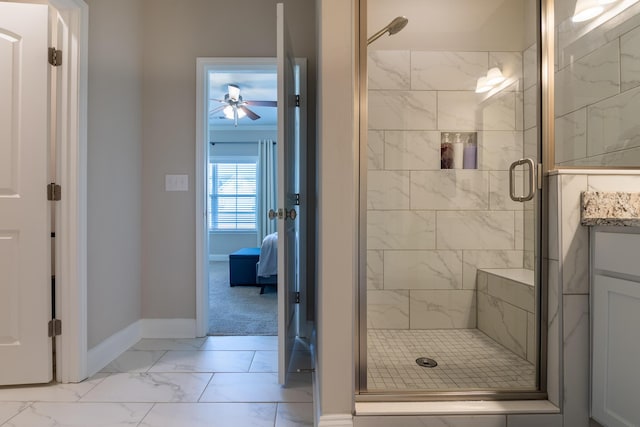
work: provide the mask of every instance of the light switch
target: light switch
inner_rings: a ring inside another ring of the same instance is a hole
[[[165,175],[165,191],[188,191],[188,175]]]

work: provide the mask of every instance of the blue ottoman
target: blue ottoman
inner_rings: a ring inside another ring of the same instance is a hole
[[[232,287],[238,285],[252,285],[257,286],[256,273],[256,264],[259,260],[260,248],[243,248],[229,255],[229,270],[230,286]]]

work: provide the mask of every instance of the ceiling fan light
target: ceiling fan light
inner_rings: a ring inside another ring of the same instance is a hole
[[[229,84],[228,87],[228,92],[229,98],[230,98],[235,101],[238,101],[240,96],[240,90],[239,86],[233,84]]]
[[[225,117],[226,118],[232,120],[234,119],[233,108],[234,107],[228,106],[223,109],[223,113]]]
[[[223,113],[226,119],[234,120],[234,109],[235,108],[230,105],[223,109]],[[238,120],[239,119],[246,117],[246,113],[242,110],[241,109],[237,109]]]

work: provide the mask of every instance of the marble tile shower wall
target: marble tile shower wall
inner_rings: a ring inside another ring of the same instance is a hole
[[[368,327],[387,329],[476,328],[476,268],[523,268],[527,231],[524,224],[528,209],[521,204],[512,202],[508,195],[508,170],[510,163],[524,155],[527,135],[535,124],[535,111],[527,102],[529,93],[535,98],[536,67],[529,52],[444,52],[397,50],[369,52],[369,116],[367,198],[367,281]],[[478,170],[440,170],[440,132],[478,132]],[[506,89],[492,96],[475,93],[476,80],[492,66],[500,66],[506,76],[514,79]]]
[[[640,163],[640,130],[637,118],[640,112],[640,3],[632,6],[623,13],[608,20],[585,34],[584,26],[571,25],[567,16],[568,3],[575,4],[568,0],[557,0],[556,4],[558,49],[556,60],[555,90],[556,130],[556,163],[560,165],[581,166],[634,166]]]

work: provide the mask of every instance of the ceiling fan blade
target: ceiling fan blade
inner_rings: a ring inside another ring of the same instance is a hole
[[[273,107],[277,107],[277,101],[244,101],[245,104],[255,106]]]
[[[228,87],[228,91],[229,99],[233,100],[234,101],[238,101],[240,96],[240,88],[236,85],[229,84]]]
[[[226,104],[215,108],[209,111],[209,115],[212,115],[224,109],[227,105]]]
[[[256,120],[260,118],[260,116],[256,114],[256,113],[249,109],[244,106],[241,106],[237,108],[239,108],[252,120]]]

